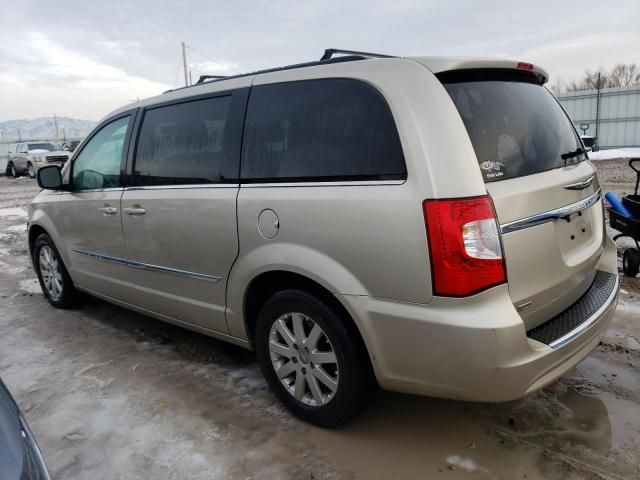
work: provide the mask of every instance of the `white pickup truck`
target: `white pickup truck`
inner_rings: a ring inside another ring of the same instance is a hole
[[[62,167],[66,161],[70,158],[70,152],[61,150],[57,145],[49,142],[20,142],[13,145],[8,154],[7,166],[6,171],[7,176],[17,177],[26,173],[32,178],[36,176],[38,169],[44,166],[51,165],[55,165]]]

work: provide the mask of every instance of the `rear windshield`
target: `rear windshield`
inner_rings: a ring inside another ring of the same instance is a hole
[[[586,156],[580,150],[581,144],[569,119],[550,92],[538,84],[519,81],[486,80],[468,81],[444,83],[446,89],[453,100],[462,118],[474,148],[485,182],[491,182],[539,173],[584,160]]]

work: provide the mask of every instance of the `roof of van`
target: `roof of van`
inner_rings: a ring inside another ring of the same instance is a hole
[[[520,61],[501,59],[477,57],[412,56],[402,57],[374,54],[368,54],[361,52],[349,52],[357,55],[329,58],[329,59],[250,72],[229,77],[215,77],[208,81],[200,81],[193,85],[170,90],[161,95],[152,97],[124,106],[109,114],[106,118],[118,113],[134,108],[156,103],[160,100],[167,99],[165,95],[170,93],[177,98],[188,96],[188,92],[197,93],[193,88],[220,82],[231,82],[234,87],[250,86],[251,82],[246,85],[248,77],[276,71],[303,68],[312,68],[325,65],[339,63],[345,63],[353,61],[367,61],[372,58],[378,61],[388,61],[409,60],[417,62],[423,65],[435,74],[451,71],[481,69],[502,69],[527,71],[536,75],[542,84],[547,82],[549,77],[547,72],[539,66]]]

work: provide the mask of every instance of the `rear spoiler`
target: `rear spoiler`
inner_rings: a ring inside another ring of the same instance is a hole
[[[506,81],[531,83],[541,85],[545,84],[548,79],[539,73],[532,70],[525,70],[498,68],[479,68],[477,69],[459,69],[440,72],[435,75],[443,84],[480,81]]]

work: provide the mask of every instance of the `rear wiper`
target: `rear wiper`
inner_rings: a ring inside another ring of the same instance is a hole
[[[579,147],[574,151],[570,152],[562,154],[561,153],[561,157],[564,161],[565,159],[565,164],[568,159],[579,156],[579,155],[586,154],[587,152],[584,148],[580,147]]]

